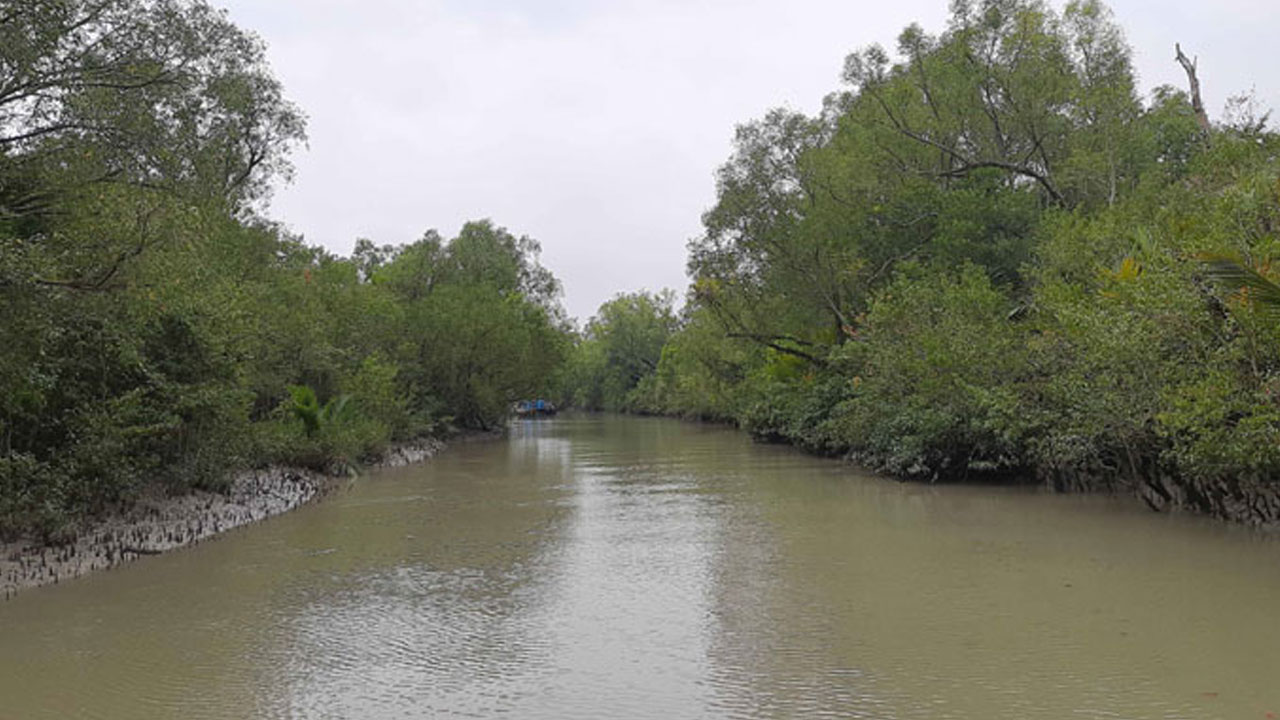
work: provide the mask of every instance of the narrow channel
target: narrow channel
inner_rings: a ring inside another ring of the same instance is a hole
[[[201,545],[19,596],[0,606],[0,718],[402,718],[407,717],[654,718],[1271,718],[1280,713],[1280,538],[1200,518],[1152,514],[1127,499],[1052,495],[1024,488],[900,484],[782,447],[756,445],[732,430],[661,419],[573,415],[516,423],[506,439],[459,444],[423,465],[371,473],[333,498]]]

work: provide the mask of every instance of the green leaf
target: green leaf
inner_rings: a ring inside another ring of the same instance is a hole
[[[1207,253],[1200,255],[1199,259],[1204,264],[1209,278],[1220,285],[1240,294],[1245,301],[1262,311],[1270,313],[1280,313],[1280,286],[1270,280],[1237,258],[1228,255]]]

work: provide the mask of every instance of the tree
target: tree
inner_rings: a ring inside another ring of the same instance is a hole
[[[191,241],[193,224],[224,211],[244,217],[267,193],[273,178],[289,175],[288,150],[303,139],[303,120],[266,67],[262,42],[238,29],[202,0],[69,0],[65,2],[10,2],[0,2],[0,228],[14,237],[0,240],[7,252],[18,239],[36,246],[27,251],[50,265],[33,279],[40,285],[76,290],[99,291],[122,287],[138,257],[160,242]]]
[[[261,41],[230,24],[225,15],[200,0],[69,0],[65,2],[9,2],[0,6],[0,152],[8,169],[34,167],[60,190],[104,182],[119,182],[174,191],[181,188],[219,197],[238,210],[267,192],[272,177],[288,173],[287,148],[303,138],[303,117],[283,96],[279,83],[268,73]],[[6,197],[8,214],[20,214],[48,207],[49,188],[25,197]]]
[[[1053,205],[1072,206],[1095,196],[1064,172],[1083,148],[1107,154],[1113,179],[1103,195],[1114,201],[1116,185],[1129,179],[1128,169],[1120,162],[1118,133],[1141,109],[1133,88],[1128,48],[1103,5],[1092,0],[1069,3],[1061,19],[1041,0],[984,0],[954,3],[949,30],[935,38],[912,25],[898,38],[902,62],[892,63],[884,50],[876,45],[848,57],[844,79],[855,89],[849,100],[851,113],[875,135],[875,144],[895,158],[903,170],[947,181],[989,168],[1007,174],[1011,183],[1032,182]]]
[[[428,231],[419,242],[379,254],[390,259],[377,263],[371,274],[373,285],[392,291],[405,312],[405,326],[399,356],[411,405],[425,412],[439,401],[466,426],[491,427],[500,421],[513,401],[545,391],[566,350],[564,312],[559,303],[559,281],[537,261],[538,243],[529,237],[517,237],[487,220],[466,223],[457,236],[446,242],[436,231]],[[371,245],[363,247],[362,262],[367,265],[372,254]]]
[[[663,349],[678,328],[678,320],[674,311],[675,294],[667,290],[656,294],[643,291],[635,293],[620,293],[602,305],[589,321],[570,361],[569,380],[575,384],[567,393],[575,404],[592,409],[622,410],[637,408],[634,393],[645,380],[653,377],[662,358]]]
[[[756,341],[815,362],[821,361],[810,349],[814,343],[811,331],[796,332],[816,310],[832,321],[817,328],[850,326],[850,268],[858,262],[841,238],[813,230],[811,221],[823,187],[813,156],[830,135],[826,123],[784,110],[773,110],[762,120],[740,126],[736,131],[734,155],[717,173],[717,204],[703,216],[704,235],[690,243],[689,273],[695,278],[695,299],[716,313],[728,334]]]

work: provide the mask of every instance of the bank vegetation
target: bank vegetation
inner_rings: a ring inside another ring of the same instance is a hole
[[[152,495],[226,490],[238,470],[284,465],[344,473],[385,453],[392,444],[463,428],[489,428],[503,421],[511,400],[541,393],[570,345],[556,279],[538,263],[538,243],[483,220],[466,224],[452,239],[431,231],[412,244],[392,247],[361,239],[349,258],[312,246],[262,213],[271,185],[289,176],[289,152],[305,140],[305,121],[266,66],[263,43],[201,0],[0,0],[0,540],[22,536],[67,542],[91,519]]]
[[[1132,490],[1156,508],[1187,507],[1256,524],[1280,522],[1280,298],[1272,265],[1280,238],[1280,141],[1249,95],[1233,98],[1219,122],[1211,122],[1199,97],[1198,65],[1178,47],[1168,52],[1186,70],[1188,91],[1166,86],[1140,94],[1123,32],[1099,1],[1073,0],[1060,9],[1039,0],[959,0],[941,31],[906,27],[892,49],[872,45],[848,56],[839,86],[815,117],[780,109],[738,127],[734,152],[717,174],[717,200],[689,248],[690,289],[679,313],[669,295],[623,294],[600,309],[566,367],[565,398],[583,406],[729,421],[763,438],[841,456],[896,477],[940,481],[995,477],[1072,489]]]

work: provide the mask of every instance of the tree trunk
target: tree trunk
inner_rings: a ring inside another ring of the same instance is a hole
[[[1192,104],[1194,110],[1201,129],[1208,138],[1211,129],[1210,122],[1202,102],[1200,84],[1197,76],[1196,67],[1198,60],[1190,60],[1182,51],[1179,44],[1175,44],[1176,54],[1175,59],[1184,69],[1188,77]]]

